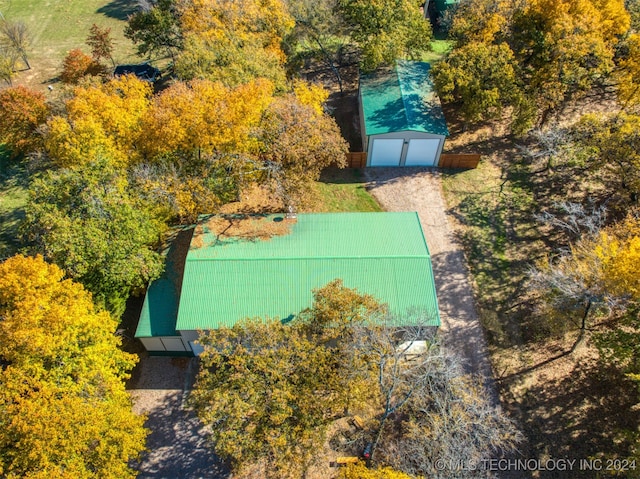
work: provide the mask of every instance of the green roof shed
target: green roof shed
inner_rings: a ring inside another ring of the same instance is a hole
[[[361,128],[364,149],[367,153],[367,166],[437,166],[448,131],[446,122],[439,99],[434,90],[430,75],[430,63],[399,60],[394,68],[382,70],[366,75],[361,75],[359,92]]]

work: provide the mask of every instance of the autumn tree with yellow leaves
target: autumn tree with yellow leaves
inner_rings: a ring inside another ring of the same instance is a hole
[[[41,138],[38,133],[38,129],[44,124],[49,114],[49,108],[42,93],[36,92],[21,86],[0,90],[0,141],[10,148],[13,155],[16,156],[34,151],[41,147]]]
[[[578,326],[580,331],[578,342],[584,337],[593,317],[602,316],[622,317],[640,300],[640,279],[636,276],[637,261],[640,256],[640,225],[637,214],[631,213],[624,221],[604,228],[601,220],[576,221],[572,218],[560,221],[549,215],[551,223],[565,227],[582,224],[586,227],[578,229],[579,235],[567,250],[539,262],[530,272],[530,287],[544,298],[543,307],[556,314],[561,314]],[[584,210],[575,204],[560,205],[566,216],[583,216]],[[595,211],[588,215],[601,215],[601,212]]]
[[[120,340],[115,334],[117,323],[107,312],[96,312],[90,296],[81,285],[64,278],[63,271],[39,257],[14,256],[0,265],[0,357],[2,366],[0,373],[0,475],[9,478],[133,478],[137,474],[128,466],[143,450],[147,432],[143,427],[144,418],[131,413],[131,402],[123,383],[136,361],[135,356],[120,351]]]
[[[484,120],[494,116],[497,108],[508,105],[514,107],[514,131],[521,132],[528,130],[537,122],[545,122],[551,114],[568,101],[581,95],[612,77],[614,70],[614,58],[618,44],[630,26],[630,17],[622,0],[538,0],[523,2],[482,0],[463,3],[454,16],[451,33],[457,44],[446,59],[433,69],[438,90],[445,94],[445,100],[460,103],[468,121]],[[483,73],[476,82],[467,80],[465,67],[477,61],[491,72],[488,79]],[[492,98],[486,113],[472,107],[478,96],[486,97],[485,89],[499,94]],[[511,69],[514,73],[511,80],[514,85],[504,89],[504,77]],[[486,50],[494,50],[500,55],[486,56]],[[470,116],[469,111],[478,112]]]
[[[66,102],[66,114],[55,116],[49,119],[44,136],[45,148],[53,163],[57,166],[75,168],[84,167],[94,161],[99,156],[108,160],[117,168],[123,168],[140,161],[138,143],[143,131],[142,120],[150,106],[151,88],[147,82],[142,81],[133,76],[121,76],[101,85],[75,88],[73,97]]]
[[[181,78],[187,80],[200,78],[223,82],[226,86],[235,86],[246,83],[257,78],[266,78],[275,84],[278,89],[285,89],[285,74],[284,65],[286,58],[281,46],[283,39],[293,27],[294,22],[282,0],[249,0],[241,2],[230,0],[213,1],[209,0],[190,0],[183,3],[180,15],[180,23],[184,38],[183,49],[176,60],[175,69]]]

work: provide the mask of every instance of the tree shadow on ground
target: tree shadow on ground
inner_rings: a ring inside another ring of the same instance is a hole
[[[184,392],[177,391],[166,394],[161,402],[149,412],[145,426],[151,430],[147,440],[147,446],[148,452],[144,454],[140,462],[134,466],[139,472],[138,478],[202,478],[221,479],[229,477],[229,469],[213,452],[207,440],[207,435],[199,421],[192,411],[185,410],[183,406]]]
[[[138,371],[129,382],[128,388],[133,394],[136,412],[148,415],[145,425],[150,431],[147,441],[147,451],[137,463],[131,466],[140,472],[138,478],[202,478],[221,479],[229,477],[229,468],[213,451],[209,442],[206,431],[194,413],[186,405],[187,396],[192,388],[198,365],[198,358],[143,357],[137,367]]]
[[[349,143],[350,151],[357,152],[363,151],[362,139],[360,129],[360,122],[357,90],[349,90],[342,93],[335,92],[330,95],[327,101],[327,105],[340,130],[342,137]]]
[[[29,183],[29,173],[25,164],[25,160],[21,158],[11,158],[10,152],[4,145],[0,145],[0,260],[16,254],[22,245],[21,240],[20,225],[25,216],[24,206],[16,206],[21,202],[17,199],[24,195]]]
[[[333,167],[330,167],[323,170],[318,181],[325,183],[338,184],[343,184],[364,183],[366,180],[363,170],[354,168],[346,168],[342,169]]]
[[[640,412],[633,407],[637,402],[637,387],[618,370],[595,361],[573,364],[571,371],[561,377],[546,377],[544,368],[537,371],[542,377],[519,398],[512,398],[506,405],[511,415],[518,418],[526,432],[530,449],[522,452],[523,456],[536,459],[549,457],[581,460],[591,457],[630,457],[632,444],[624,437],[623,431],[635,431],[640,417]],[[577,466],[571,471],[539,471],[539,478],[558,479],[581,477],[601,477],[602,472],[577,470]],[[518,377],[511,377],[508,382],[518,381]]]
[[[111,2],[99,8],[96,12],[104,15],[108,17],[124,21],[126,21],[130,15],[134,14],[139,9],[137,0],[112,0]]]

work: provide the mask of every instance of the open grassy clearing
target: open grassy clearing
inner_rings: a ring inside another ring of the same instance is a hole
[[[23,165],[17,161],[10,159],[8,151],[0,144],[0,260],[15,254],[20,245],[17,240],[18,234],[18,226],[20,221],[24,215],[24,209],[27,199],[27,191],[26,189],[28,177]]]
[[[316,183],[316,189],[315,193],[316,201],[312,208],[313,212],[376,212],[383,211],[380,206],[376,201],[368,192],[365,187],[365,181],[360,170],[354,169],[346,169],[342,170],[334,169],[328,169],[323,174],[320,181]]]
[[[420,60],[432,63],[436,62],[443,58],[445,54],[449,52],[453,48],[454,41],[443,39],[436,38],[432,39],[431,46],[432,51],[425,53]]]
[[[63,59],[70,50],[80,47],[87,55],[90,51],[85,42],[92,24],[111,28],[111,35],[114,40],[114,60],[118,63],[138,62],[132,42],[124,38],[123,33],[127,17],[134,12],[137,6],[137,0],[0,0],[0,11],[7,20],[25,22],[31,34],[32,43],[29,53],[29,60],[33,69],[20,72],[15,79],[14,83],[41,90],[48,84],[56,81]]]

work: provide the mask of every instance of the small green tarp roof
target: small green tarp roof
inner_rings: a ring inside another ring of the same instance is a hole
[[[367,136],[405,131],[416,131],[448,136],[448,130],[440,102],[435,92],[429,75],[430,63],[399,60],[394,69],[375,72],[371,74],[362,75],[360,79],[360,93],[364,116],[365,132]]]
[[[428,325],[438,326],[440,322],[430,257],[420,224],[416,213],[337,213],[333,214],[298,214],[296,221],[291,224],[289,233],[264,240],[250,240],[239,238],[227,238],[220,240],[206,228],[206,220],[200,222],[202,233],[192,241],[186,260],[179,307],[173,331],[210,329],[232,325],[242,318],[263,317],[289,319],[313,303],[312,291],[337,278],[342,279],[345,286],[373,295],[389,305],[391,311],[401,316],[429,317]],[[163,321],[166,315],[153,315],[154,307],[146,305],[153,300],[155,282],[149,289],[136,335],[142,337],[150,331],[155,337],[161,329],[152,324],[157,319]],[[168,292],[157,288],[159,300],[167,302],[167,312],[173,306],[160,295]],[[271,215],[266,220],[282,219],[282,215]]]

